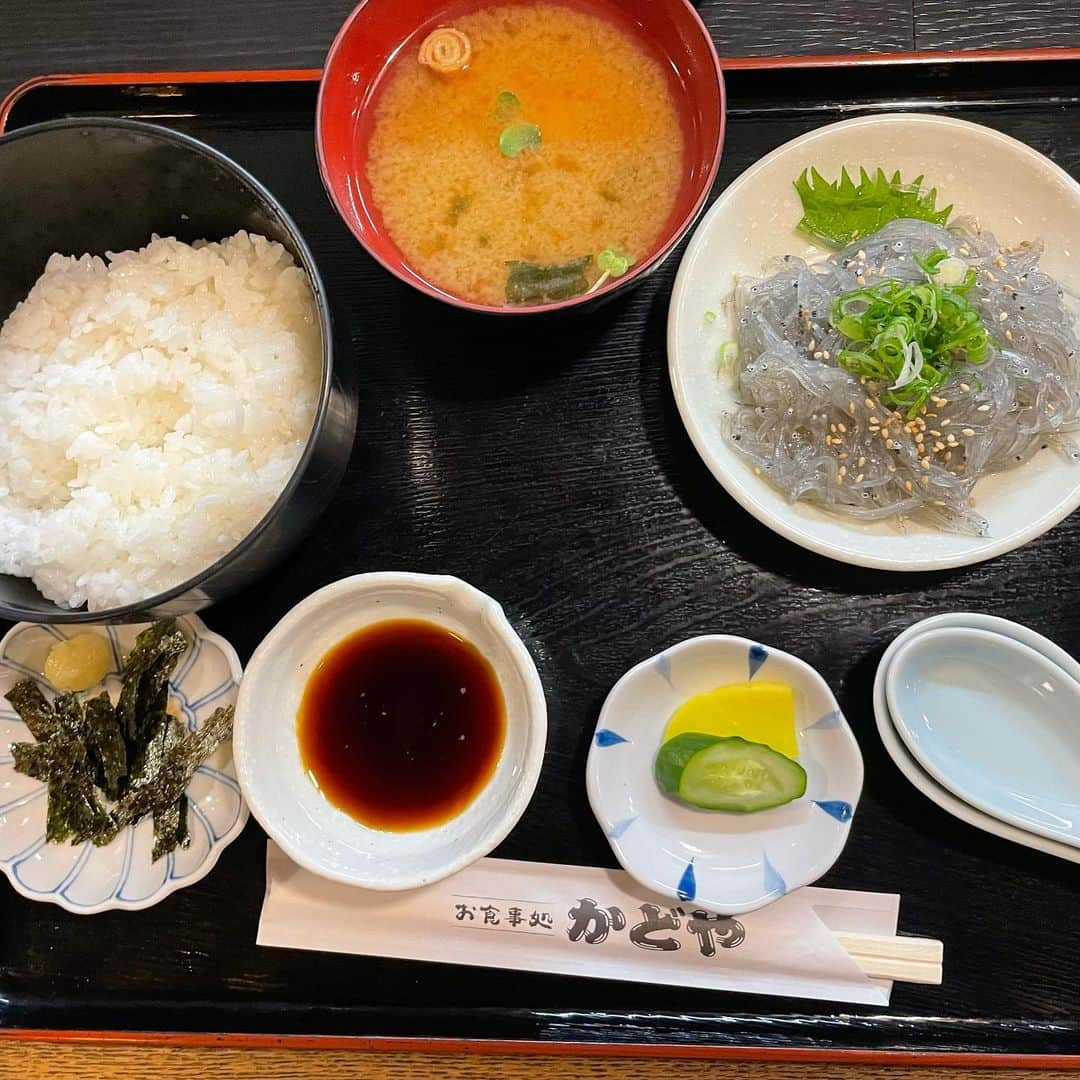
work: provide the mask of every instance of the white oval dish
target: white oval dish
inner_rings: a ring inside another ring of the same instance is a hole
[[[587,789],[591,807],[621,865],[644,886],[658,893],[726,915],[736,915],[757,909],[822,876],[842,852],[862,787],[863,765],[858,745],[829,687],[813,668],[789,654],[738,637],[715,635],[691,638],[635,666],[616,683],[603,706],[587,761]],[[722,685],[754,679],[758,675],[767,680],[786,683],[794,689],[799,761],[808,774],[806,795],[787,805],[747,815],[712,813],[682,805],[664,795],[653,776],[653,764],[666,723],[676,708],[690,697]]]
[[[511,830],[527,807],[538,779],[546,743],[546,701],[534,662],[497,603],[479,590],[454,577],[391,572],[356,575],[319,589],[291,610],[262,641],[249,662],[237,704],[233,741],[239,780],[253,814],[271,837],[297,864],[332,880],[373,889],[391,890],[415,888],[448,876],[493,850]],[[326,652],[348,635],[370,624],[396,618],[420,618],[439,624],[471,642],[494,667],[506,704],[506,739],[492,779],[470,805],[455,818],[436,828],[412,832],[389,832],[368,828],[326,800],[303,767],[296,731],[297,711],[309,674]]]
[[[864,524],[804,503],[793,504],[768,484],[729,446],[721,431],[721,416],[735,407],[734,384],[718,376],[716,359],[721,343],[736,336],[730,306],[721,303],[732,290],[735,275],[759,276],[767,259],[789,253],[811,260],[826,254],[794,230],[803,213],[792,183],[806,167],[815,166],[827,176],[838,175],[841,165],[880,164],[909,178],[921,175],[938,190],[940,206],[955,203],[958,214],[971,214],[1003,243],[1040,238],[1047,244],[1041,267],[1074,292],[1080,289],[1080,185],[1052,161],[1020,142],[983,126],[944,116],[893,114],[844,121],[817,129],[778,148],[746,171],[720,195],[694,234],[676,278],[668,321],[669,371],[682,420],[698,452],[718,481],[745,509],[777,533],[806,548],[847,563],[891,570],[920,571],[971,564],[1007,552],[1041,535],[1080,506],[1080,469],[1046,449],[1022,467],[982,479],[975,489],[976,509],[991,521],[990,537],[965,536],[912,525],[902,530],[888,521]],[[720,312],[711,325],[703,317],[707,310]]]
[[[915,760],[894,727],[886,698],[885,682],[887,673],[896,654],[905,643],[923,632],[939,627],[964,626],[993,631],[1029,646],[1066,670],[1077,662],[1055,643],[1020,624],[996,616],[962,612],[934,616],[914,624],[895,638],[883,655],[877,669],[873,691],[873,702],[876,725],[886,751],[904,777],[919,791],[946,812],[967,824],[995,836],[1065,860],[1080,863],[1080,849],[1028,831],[985,813],[967,803],[937,783]]]
[[[77,845],[45,843],[46,784],[15,772],[8,746],[11,742],[34,740],[4,700],[0,707],[0,867],[18,893],[30,899],[52,902],[76,914],[92,914],[109,910],[139,910],[156,904],[174,891],[196,883],[210,872],[224,848],[241,833],[249,814],[242,798],[228,742],[198,768],[187,788],[191,844],[152,863],[153,825],[148,816],[99,849],[89,842]],[[209,631],[196,615],[176,619],[193,646],[180,660],[170,684],[170,700],[177,705],[189,729],[196,729],[216,708],[235,703],[242,671],[236,652],[225,639]],[[59,641],[86,632],[101,632],[110,639],[115,663],[103,682],[114,696],[118,693],[120,662],[146,624],[83,624],[68,626],[18,623],[0,641],[0,695],[24,677],[33,676],[48,693],[49,684],[40,673],[49,650]]]
[[[1006,636],[975,628],[945,627],[919,634],[899,648],[886,674],[886,697],[894,726],[919,764],[939,783],[978,809],[1035,833],[1080,847],[1080,682],[1038,652]]]

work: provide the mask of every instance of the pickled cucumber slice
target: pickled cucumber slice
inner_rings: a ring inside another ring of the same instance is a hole
[[[806,774],[802,766],[764,744],[754,743],[737,736],[722,737],[696,733],[685,733],[663,744],[657,756],[654,772],[660,786],[683,801],[702,809],[742,813],[750,813],[783,805],[802,796],[806,789]]]
[[[677,795],[682,774],[689,760],[700,751],[716,743],[718,736],[702,733],[690,732],[681,734],[663,743],[654,763],[654,774],[661,788],[670,794]]]

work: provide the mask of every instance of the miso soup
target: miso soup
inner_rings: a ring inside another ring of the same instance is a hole
[[[537,303],[563,299],[594,289],[648,257],[662,239],[681,184],[684,140],[667,73],[646,43],[602,12],[542,2],[495,5],[457,17],[401,52],[389,68],[377,97],[367,165],[370,192],[384,225],[412,268],[439,289],[472,302],[488,305]]]

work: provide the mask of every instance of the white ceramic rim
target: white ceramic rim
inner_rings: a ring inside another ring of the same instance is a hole
[[[249,818],[249,808],[242,789],[240,795],[240,812],[234,825],[211,846],[206,858],[196,871],[182,879],[167,879],[158,890],[142,900],[131,902],[120,902],[113,898],[92,906],[73,906],[57,893],[43,894],[26,890],[10,870],[7,864],[0,864],[0,869],[16,892],[29,900],[54,904],[73,914],[90,915],[112,910],[139,911],[155,905],[173,893],[198,883],[211,872],[225,848],[241,834]],[[242,685],[243,669],[234,647],[222,636],[209,630],[198,615],[187,614],[180,617],[191,622],[199,637],[215,645],[226,658],[230,671],[237,683]],[[0,640],[0,654],[9,638],[24,627],[39,626],[44,624],[24,622],[16,623]],[[85,632],[95,624],[82,624],[80,631]],[[232,767],[237,768],[234,754]]]
[[[1005,643],[1004,647],[1024,651],[1030,648],[1015,639],[987,629],[976,627],[947,626],[928,629],[902,643],[897,650],[885,674],[885,698],[893,728],[898,733],[909,752],[921,769],[933,779],[935,783],[975,809],[1023,830],[1074,847],[1080,847],[1080,840],[1063,840],[1054,830],[1026,822],[1008,811],[995,806],[947,776],[932,758],[906,722],[898,707],[898,693],[897,682],[908,653],[926,638],[934,639],[944,634],[959,632],[985,638],[992,635]],[[1030,649],[1041,663],[1057,670],[1080,686],[1080,665],[1072,659],[1067,669],[1061,664],[1051,660],[1038,650]]]
[[[546,748],[547,724],[546,698],[534,660],[497,601],[470,584],[452,575],[437,575],[409,572],[384,571],[352,575],[320,588],[291,608],[264,638],[250,658],[238,695],[233,736],[233,754],[237,777],[247,806],[266,833],[296,864],[324,878],[356,887],[380,891],[403,891],[431,884],[455,873],[489,853],[508,836],[526,810],[537,785]],[[274,662],[276,645],[308,614],[347,595],[360,584],[388,586],[449,586],[472,594],[490,604],[492,623],[506,644],[525,685],[528,699],[530,734],[528,755],[523,759],[520,781],[496,825],[465,853],[419,878],[398,878],[392,883],[329,871],[284,837],[247,791],[253,786],[246,761],[246,723],[252,686],[264,667]]]
[[[1080,864],[1080,850],[1058,841],[1029,832],[974,808],[939,785],[923,770],[908,752],[894,727],[885,696],[885,681],[888,670],[899,648],[910,639],[930,629],[949,626],[992,630],[1028,645],[1061,666],[1063,661],[1077,663],[1064,649],[1027,627],[1000,617],[970,612],[955,612],[930,617],[914,624],[898,635],[885,651],[876,672],[873,690],[873,703],[876,725],[886,752],[905,778],[919,791],[941,809],[968,825],[1004,840]]]
[[[785,143],[754,163],[720,194],[696,228],[681,261],[670,300],[667,330],[668,368],[675,399],[684,426],[703,462],[728,494],[761,523],[792,542],[817,553],[847,564],[895,571],[916,572],[953,568],[985,561],[1018,548],[1053,528],[1080,507],[1080,474],[1071,492],[1043,515],[1010,534],[955,555],[914,560],[878,557],[818,540],[795,523],[777,516],[759,503],[754,495],[754,487],[765,487],[765,480],[734,476],[713,452],[707,434],[695,423],[681,369],[677,327],[693,264],[706,242],[713,220],[722,215],[728,202],[739,190],[753,183],[758,174],[779,157],[840,129],[891,123],[901,119],[916,124],[931,124],[955,128],[959,136],[976,130],[980,136],[995,139],[1032,159],[1036,165],[1073,189],[1080,203],[1080,183],[1054,162],[1021,141],[979,124],[951,117],[919,113],[891,113],[846,120],[820,127]],[[770,256],[784,252],[764,252],[762,262]]]
[[[859,767],[855,795],[850,801],[852,816],[843,833],[843,841],[834,855],[815,862],[806,879],[788,883],[785,896],[816,881],[832,868],[842,855],[851,832],[850,826],[860,802],[865,779],[865,765],[858,742],[831,688],[821,674],[807,662],[783,650],[770,645],[763,645],[770,655],[782,657],[804,671],[810,679],[820,685],[836,704],[842,722],[839,728],[854,748]],[[661,655],[669,657],[701,641],[750,649],[762,643],[735,635],[705,634],[685,639],[642,660],[623,674],[611,688],[600,711],[595,730],[613,726],[605,720],[617,693],[623,686],[654,665]],[[652,893],[660,893],[679,901],[676,889],[658,888],[654,881],[639,878],[630,862],[626,861],[617,838],[609,836],[605,817],[600,809],[600,796],[594,771],[586,767],[586,786],[590,807],[613,852],[623,869]],[[763,902],[725,905],[724,914],[735,916],[758,910],[783,897],[774,897]],[[590,758],[596,750],[590,738]],[[709,906],[706,900],[698,900],[704,906]]]

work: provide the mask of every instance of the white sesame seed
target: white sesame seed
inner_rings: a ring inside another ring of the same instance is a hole
[[[836,425],[841,433],[846,433],[847,429],[846,425],[842,422],[841,422]]]
[[[982,412],[986,412],[990,411],[991,407],[989,404],[984,404],[979,406],[976,411]]]
[[[854,402],[850,402],[848,408],[848,410],[851,415],[856,415],[856,405]]]
[[[843,478],[846,474],[847,471],[845,466],[842,465],[839,470],[838,475],[839,478]]]
[[[862,482],[864,478],[864,474],[859,472],[855,477],[853,482],[857,484]]]
[[[830,426],[830,432],[835,434],[837,431],[837,426],[835,423],[831,423]]]
[[[871,415],[869,418],[869,423],[872,425],[877,425],[880,421],[876,415]]]
[[[823,350],[823,356],[826,360],[830,359],[830,351],[828,350]]]
[[[974,429],[970,428],[962,428],[962,434],[966,437],[971,437],[975,434]]]
[[[886,439],[886,447],[890,450],[894,448],[894,443],[892,439]]]
[[[945,418],[947,419],[942,420],[941,425],[942,427],[950,425],[952,421],[950,418]]]
[[[858,460],[858,466],[862,468],[865,464],[866,460],[865,456],[861,456]]]
[[[940,452],[945,449],[945,444],[939,441],[934,444],[933,448],[935,452]]]
[[[1008,313],[1005,311],[1001,311],[999,315],[999,322],[1005,322],[1008,318]]]
[[[813,358],[817,360],[821,360],[823,358],[823,354],[820,350],[813,353]]]
[[[923,457],[920,461],[922,468],[926,470],[930,468],[930,457]]]
[[[969,384],[961,383],[960,388],[962,392],[970,392],[970,388]]]
[[[1013,335],[1011,329],[1005,329],[1005,336],[1008,341],[1013,341]]]
[[[875,403],[871,398],[867,397],[865,400],[865,404],[867,408],[873,408]]]
[[[904,486],[907,491],[910,492],[913,490],[913,485],[911,480],[904,480]]]

